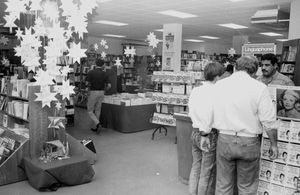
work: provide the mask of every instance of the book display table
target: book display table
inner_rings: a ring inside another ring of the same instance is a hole
[[[110,128],[120,132],[127,133],[135,132],[144,130],[148,129],[152,129],[157,127],[157,125],[155,124],[150,123],[150,119],[151,119],[156,109],[156,105],[155,104],[151,104],[131,106],[116,105],[112,104],[102,103],[100,122],[101,123],[103,127]]]
[[[55,191],[61,186],[68,186],[77,185],[90,182],[92,180],[95,173],[92,167],[89,163],[87,159],[79,156],[72,156],[71,158],[62,160],[56,160],[51,162],[45,163],[41,161],[36,158],[32,158],[26,157],[23,160],[23,165],[30,184],[31,186],[40,191],[47,190]]]

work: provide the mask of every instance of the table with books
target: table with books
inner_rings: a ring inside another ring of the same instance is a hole
[[[103,127],[113,129],[120,132],[127,133],[135,132],[150,129],[157,127],[157,125],[150,123],[150,119],[151,119],[156,109],[156,105],[152,102],[151,98],[139,97],[135,94],[123,94],[116,96],[106,96],[102,105],[100,121]]]

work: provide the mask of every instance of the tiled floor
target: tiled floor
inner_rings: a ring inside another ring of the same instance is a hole
[[[166,137],[164,133],[156,135],[155,140],[151,140],[151,136],[152,130],[148,130],[136,133],[126,134],[120,133],[110,129],[103,129],[101,136],[95,134],[89,130],[90,121],[87,117],[86,110],[76,108],[76,123],[74,128],[67,129],[69,133],[78,139],[84,139],[89,138],[93,139],[99,159],[94,166],[96,174],[94,180],[90,183],[82,185],[70,187],[64,187],[60,188],[55,192],[49,192],[52,194],[77,195],[81,194],[92,195],[159,195],[187,195],[188,191],[187,186],[183,184],[178,180],[177,155],[176,145],[174,144],[175,132],[175,128],[170,128]],[[0,195],[24,195],[49,194],[46,192],[39,192],[31,187],[26,181],[11,184],[0,187]]]

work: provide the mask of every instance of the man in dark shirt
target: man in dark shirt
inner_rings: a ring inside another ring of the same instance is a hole
[[[100,121],[99,122],[101,111],[101,107],[104,96],[105,89],[108,89],[112,86],[109,82],[109,78],[107,73],[103,71],[103,69],[104,61],[100,59],[97,59],[96,63],[96,67],[94,70],[90,70],[87,75],[86,81],[87,81],[89,85],[88,100],[87,107],[88,113],[90,117],[94,123],[95,127],[90,129],[95,132],[100,132],[101,128]],[[106,86],[107,83],[107,88]]]

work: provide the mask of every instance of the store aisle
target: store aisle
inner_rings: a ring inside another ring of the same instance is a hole
[[[90,122],[84,109],[76,108],[76,123],[74,127],[68,129],[69,133],[78,139],[84,139],[89,138],[93,139],[99,158],[98,162],[93,166],[96,173],[94,180],[90,183],[72,187],[64,187],[60,188],[55,192],[50,194],[77,195],[81,194],[92,195],[118,195],[122,194],[129,195],[184,195],[188,194],[187,186],[179,182],[177,168],[177,149],[174,143],[175,129],[169,129],[167,137],[163,134],[157,134],[154,141],[151,140],[151,136],[152,130],[149,130],[136,133],[126,134],[120,133],[110,129],[103,129],[101,136],[95,134],[88,129]],[[42,194],[31,187],[27,181],[17,183],[0,187],[0,194],[11,195],[29,195]]]

